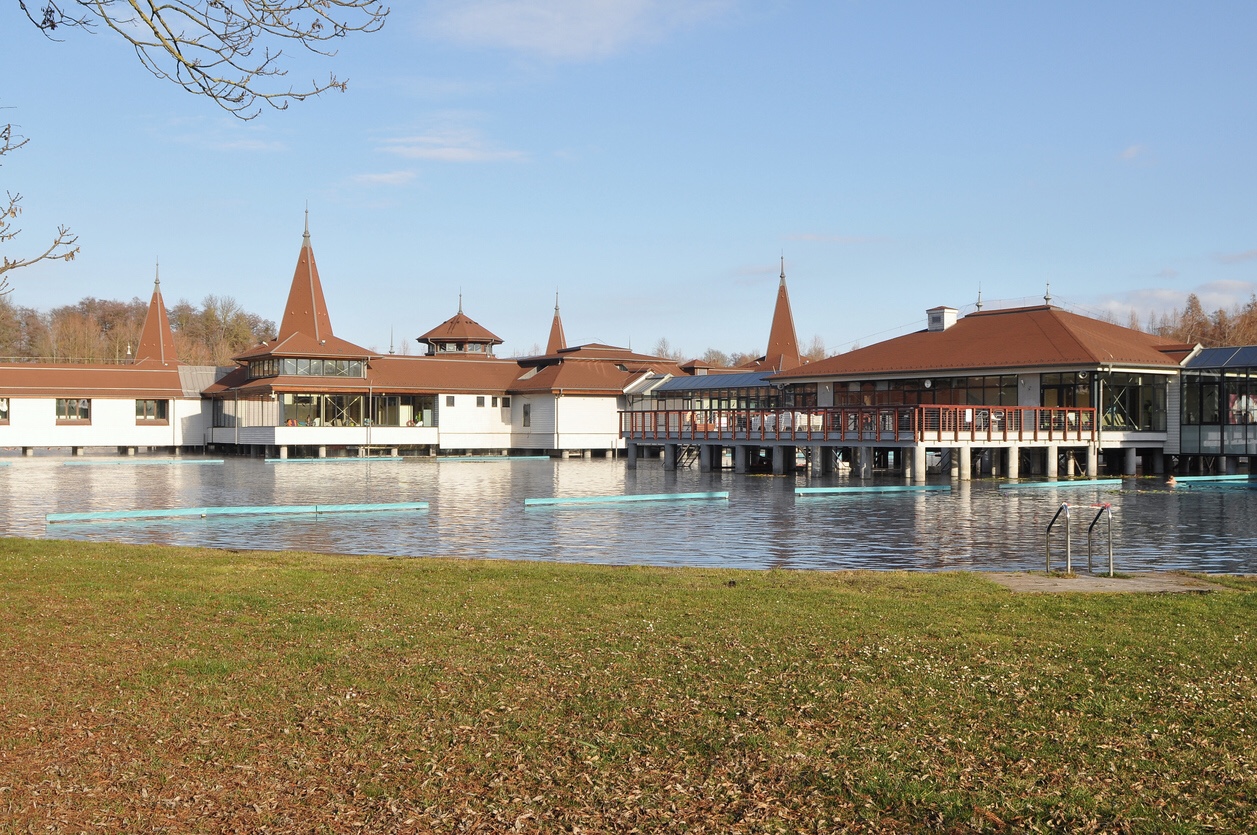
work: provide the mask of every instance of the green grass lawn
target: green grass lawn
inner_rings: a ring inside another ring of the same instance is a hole
[[[825,832],[839,830],[1245,832],[1257,829],[1257,582],[1236,580],[1214,593],[1167,595],[1014,595],[974,574],[754,572],[372,558],[0,539],[0,831],[479,832]]]

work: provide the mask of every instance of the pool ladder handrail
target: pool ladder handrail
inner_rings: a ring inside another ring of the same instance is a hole
[[[1107,515],[1108,541],[1108,577],[1114,577],[1113,539],[1112,526],[1112,507],[1109,502],[1091,505],[1099,509],[1095,517],[1088,527],[1088,572],[1093,574],[1092,563],[1092,549],[1093,531],[1100,518]]]
[[[1070,504],[1062,503],[1057,512],[1047,527],[1046,532],[1045,550],[1046,560],[1046,573],[1051,574],[1051,537],[1052,529],[1063,513],[1065,520],[1065,537],[1066,573],[1072,573],[1071,545],[1070,540]]]

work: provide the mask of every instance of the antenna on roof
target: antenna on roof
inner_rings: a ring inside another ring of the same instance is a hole
[[[159,257],[155,261],[155,286],[160,286],[160,268]]]
[[[458,297],[458,313],[461,314],[463,313],[463,308],[462,293],[461,286]]]
[[[555,310],[557,314],[559,310],[559,293],[556,288],[555,301]]]
[[[305,216],[303,237],[308,239],[310,234],[309,231],[309,220],[308,199],[305,206]]]
[[[780,280],[783,285],[785,281],[784,260],[784,251],[781,256],[781,265]]]
[[[394,331],[392,327],[390,327],[390,343],[389,354],[391,355],[395,354],[394,345]]]
[[[1052,298],[1050,292],[1050,281],[1046,285],[1046,291],[1044,297],[1045,303],[1050,305]]]

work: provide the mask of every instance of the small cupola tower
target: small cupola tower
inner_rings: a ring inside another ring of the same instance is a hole
[[[427,356],[469,357],[474,358],[493,357],[494,346],[502,344],[503,340],[464,314],[460,292],[458,310],[457,314],[428,332],[418,337],[417,341],[427,346]]]

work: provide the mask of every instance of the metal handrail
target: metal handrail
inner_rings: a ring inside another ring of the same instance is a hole
[[[1072,566],[1070,536],[1070,504],[1062,503],[1052,520],[1047,526],[1045,547],[1046,557],[1046,572],[1051,574],[1051,552],[1050,548],[1052,528],[1063,513],[1065,520],[1066,573],[1072,573]]]
[[[1108,521],[1108,577],[1114,577],[1114,565],[1112,531],[1112,508],[1110,503],[1095,504],[1091,506],[1100,508],[1088,528],[1088,572],[1092,574],[1092,541],[1093,529],[1102,516],[1107,515]]]

